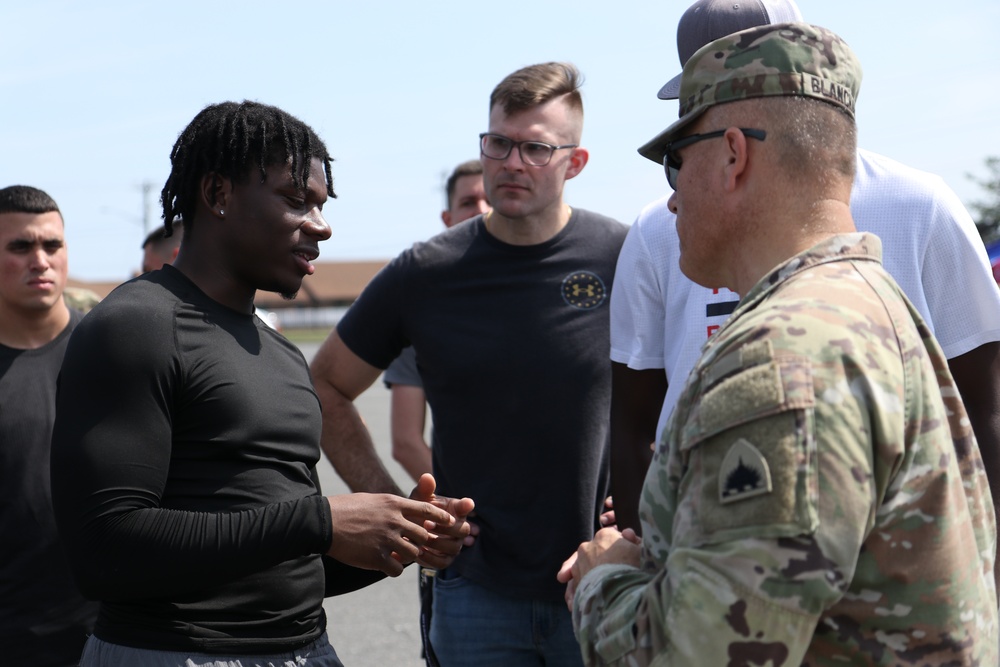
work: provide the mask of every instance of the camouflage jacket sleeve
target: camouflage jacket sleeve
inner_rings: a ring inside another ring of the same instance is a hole
[[[934,370],[915,326],[898,328],[886,320],[884,295],[860,289],[855,267],[831,264],[771,299],[767,308],[740,310],[709,344],[692,375],[647,474],[640,509],[643,531],[642,567],[600,565],[582,578],[574,602],[574,623],[587,665],[755,665],[846,664],[858,660],[875,664],[951,664],[937,655],[956,655],[955,646],[994,643],[978,655],[996,655],[996,598],[989,577],[993,560],[992,516],[977,453],[963,461],[958,458]],[[907,314],[902,300],[894,310]]]
[[[794,357],[772,359],[730,378],[730,382],[702,395],[685,429],[670,430],[677,443],[656,453],[643,493],[644,521],[643,569],[596,570],[583,580],[574,611],[589,664],[655,665],[724,665],[737,656],[756,655],[758,664],[799,664],[812,637],[821,610],[840,597],[844,580],[853,574],[862,538],[873,519],[872,492],[859,496],[844,494],[836,510],[844,520],[819,527],[817,444],[813,433],[815,409],[809,361]],[[832,484],[843,484],[854,472],[872,469],[858,434],[828,430],[829,439],[840,443],[824,472]],[[762,354],[772,355],[770,345],[758,345]],[[743,473],[747,480],[726,481]],[[653,526],[644,522],[653,512]]]

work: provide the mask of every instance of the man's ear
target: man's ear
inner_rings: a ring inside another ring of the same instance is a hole
[[[203,176],[200,183],[200,202],[211,215],[222,217],[232,196],[232,180],[211,171]]]
[[[725,132],[722,140],[725,148],[725,157],[726,161],[724,175],[724,186],[727,192],[735,191],[738,187],[742,185],[748,173],[749,167],[748,142],[747,138],[737,127],[729,127]]]
[[[584,168],[589,160],[589,152],[586,148],[573,148],[570,156],[570,160],[564,180],[568,180],[578,175]]]

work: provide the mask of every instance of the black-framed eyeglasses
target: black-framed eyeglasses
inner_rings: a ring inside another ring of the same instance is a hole
[[[721,137],[725,134],[726,130],[720,130],[705,133],[689,135],[666,145],[663,161],[666,177],[671,188],[676,190],[676,182],[682,163],[678,150],[704,140]],[[763,141],[766,137],[766,131],[757,129],[739,128],[746,137]]]
[[[505,160],[510,154],[514,147],[517,147],[521,159],[525,164],[533,166],[546,166],[550,161],[555,150],[577,148],[577,144],[554,145],[538,141],[516,141],[498,134],[488,133],[481,133],[480,138],[481,155],[496,160]]]

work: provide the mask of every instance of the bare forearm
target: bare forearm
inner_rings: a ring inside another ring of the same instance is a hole
[[[611,459],[611,494],[613,498],[616,524],[620,529],[631,528],[640,533],[640,526],[638,508],[646,471],[652,459],[652,452],[650,448],[651,439],[628,437],[620,432],[612,438]]]
[[[427,407],[425,394],[422,387],[402,384],[393,384],[391,402],[391,423],[393,456],[416,482],[423,473],[432,473],[432,460],[430,448],[424,439]]]
[[[414,481],[418,481],[422,474],[432,472],[432,457],[430,448],[422,438],[406,440],[400,440],[394,439],[393,446],[393,457],[406,471]]]
[[[995,507],[1000,513],[1000,406],[989,409],[987,407],[970,402],[967,406],[971,425],[976,436],[987,477],[989,481]]]
[[[967,353],[949,360],[949,366],[966,408],[972,428],[977,440],[996,508],[1000,511],[1000,343],[989,343]]]
[[[646,473],[652,458],[651,446],[656,437],[656,427],[667,386],[666,378],[662,369],[637,371],[628,368],[622,364],[612,363],[612,397],[610,422],[611,442],[611,491],[614,502],[616,522],[619,529],[631,528],[638,533],[640,529],[638,510],[639,500]]]
[[[323,406],[323,422],[321,444],[323,451],[337,472],[353,492],[384,493],[403,494],[377,455],[371,436],[354,404],[329,387],[322,389],[317,382],[317,390]]]
[[[347,347],[334,329],[315,355],[310,368],[314,386],[322,407],[322,424],[321,447],[337,472],[354,492],[389,493],[403,495],[377,455],[370,434],[353,403],[354,399],[371,386],[380,373],[379,369],[365,362]]]

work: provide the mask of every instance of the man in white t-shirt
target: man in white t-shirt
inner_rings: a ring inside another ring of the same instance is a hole
[[[985,250],[970,215],[953,192],[940,178],[860,149],[850,208],[859,231],[875,232],[883,241],[883,264],[926,320],[941,345],[972,422],[994,494],[994,504],[1000,507],[1000,291],[993,280]],[[705,341],[729,317],[740,297],[725,289],[713,291],[694,284],[680,272],[675,216],[667,209],[667,196],[646,206],[632,226],[619,257],[611,300],[612,405],[611,412],[611,483],[618,525],[639,530],[638,497],[652,453],[649,446],[659,437]],[[678,51],[682,65],[701,46],[733,32],[763,24],[803,20],[793,0],[750,0],[739,4],[714,0],[699,0],[686,11],[678,25]],[[677,99],[680,73],[660,89],[660,99]]]

